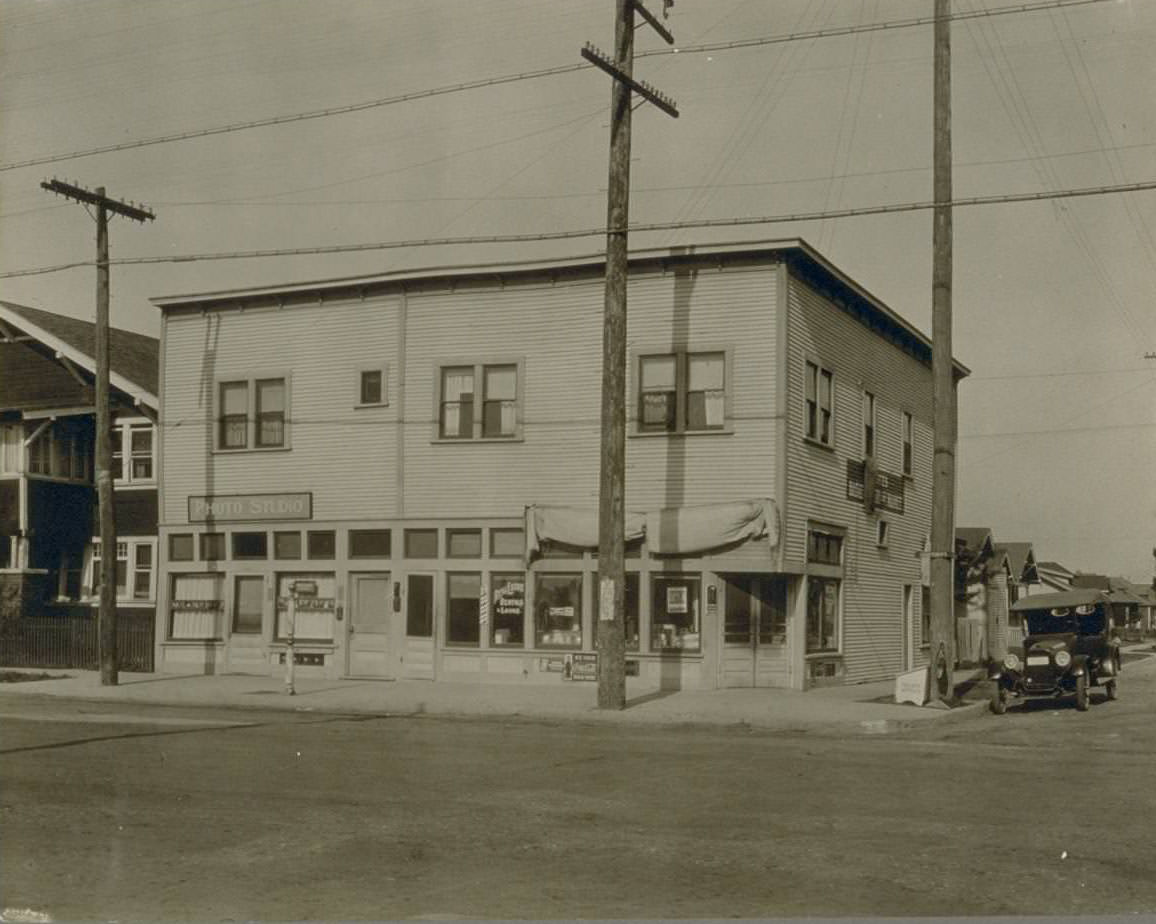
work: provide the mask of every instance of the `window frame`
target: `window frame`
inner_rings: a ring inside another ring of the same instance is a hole
[[[733,348],[729,345],[705,343],[692,347],[685,345],[672,349],[668,346],[651,349],[637,349],[631,351],[630,359],[631,399],[628,403],[629,434],[633,437],[691,436],[733,433]],[[693,358],[720,356],[723,364],[723,419],[719,426],[690,427],[688,423],[690,399],[690,369]],[[667,427],[645,426],[643,420],[643,365],[646,360],[670,359],[674,359],[674,395],[673,428]]]
[[[216,377],[213,381],[213,452],[224,454],[281,452],[292,448],[292,376],[289,371],[265,370],[242,375]],[[261,444],[260,439],[260,426],[259,413],[277,413],[260,411],[258,396],[260,384],[281,381],[283,388],[283,408],[281,412],[282,440],[279,444]],[[238,446],[225,446],[223,439],[223,409],[222,392],[225,385],[246,385],[245,444]]]
[[[804,619],[804,652],[807,657],[826,657],[842,654],[843,624],[843,581],[841,577],[817,574],[808,574],[807,579],[807,595]],[[814,586],[833,588],[836,595],[834,610],[834,620],[833,631],[834,643],[833,647],[811,648],[812,590]]]
[[[445,606],[444,643],[447,648],[461,648],[474,649],[481,648],[483,636],[482,605],[483,599],[488,603],[488,589],[484,574],[480,570],[460,571],[446,570],[445,575]],[[451,637],[455,623],[453,604],[455,600],[472,600],[476,611],[473,620],[472,627],[475,639],[456,640]],[[470,597],[454,597],[452,587],[455,578],[477,579],[477,591]]]
[[[129,537],[117,538],[117,562],[125,562],[125,578],[123,589],[118,581],[116,599],[118,603],[142,605],[153,604],[157,598],[157,583],[159,570],[158,551],[159,537]],[[98,582],[101,557],[101,543],[99,537],[94,537],[89,544],[87,552],[87,563],[82,580],[82,594],[91,599],[99,598]],[[148,574],[147,596],[137,596],[135,591],[138,574]],[[149,547],[149,568],[140,568],[137,548]],[[124,557],[120,554],[123,545]]]
[[[354,404],[355,408],[389,407],[389,363],[384,363],[376,366],[364,366],[358,369],[355,375],[354,386],[356,399]],[[364,383],[366,374],[379,374],[381,379],[380,384],[380,398],[376,401],[365,401]]]
[[[832,368],[817,357],[809,355],[804,358],[803,371],[803,435],[805,440],[814,445],[829,449],[834,449],[836,423],[836,377]],[[823,438],[821,413],[824,409],[821,399],[822,392],[821,385],[825,375],[830,381],[826,438]],[[808,389],[814,369],[814,400],[808,396]]]
[[[525,378],[525,360],[523,356],[495,355],[479,357],[461,357],[440,359],[433,364],[433,409],[432,442],[463,444],[521,442],[524,436]],[[501,367],[513,367],[515,375],[514,424],[513,432],[509,434],[485,435],[486,371]],[[469,435],[446,436],[443,432],[443,398],[446,372],[470,370],[473,379]]]
[[[914,462],[914,415],[909,411],[903,409],[901,421],[901,447],[902,473],[904,477],[913,478]]]
[[[114,478],[114,486],[139,485],[155,486],[157,482],[157,426],[142,418],[130,420],[118,420],[114,425],[114,446],[112,454]],[[143,453],[134,453],[132,439],[134,432],[146,431],[150,433],[150,448],[148,453],[150,476],[137,478],[134,471],[136,459],[143,457]],[[119,474],[116,473],[119,461]]]
[[[864,459],[876,457],[878,448],[878,401],[875,393],[864,388],[861,393],[862,432],[862,451]]]

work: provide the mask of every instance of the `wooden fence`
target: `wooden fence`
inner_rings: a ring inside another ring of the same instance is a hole
[[[13,622],[0,637],[0,665],[8,667],[65,668],[99,670],[99,643],[98,622],[95,612],[72,611],[64,613],[29,617]],[[151,612],[139,613],[120,611],[117,617],[118,668],[130,672],[152,672],[154,668],[154,647],[155,617]]]

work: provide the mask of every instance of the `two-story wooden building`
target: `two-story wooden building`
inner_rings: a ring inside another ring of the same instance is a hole
[[[100,549],[95,531],[94,444],[95,326],[90,322],[17,304],[0,301],[0,605],[5,621],[72,613],[91,617]],[[154,455],[159,343],[156,338],[113,328],[109,336],[110,388],[113,410],[114,503],[117,526],[117,600],[126,622],[143,619],[150,639],[154,618],[157,575],[157,474]]]
[[[311,581],[317,593],[297,610],[295,636],[301,669],[322,675],[553,682],[588,665],[597,615],[597,521],[604,262],[588,258],[395,274],[155,299],[162,314],[159,666],[167,671],[277,671],[283,662],[289,589],[295,580]],[[628,335],[627,510],[627,671],[667,686],[806,686],[884,678],[921,663],[921,562],[931,514],[932,407],[929,339],[800,240],[638,252],[630,260]]]

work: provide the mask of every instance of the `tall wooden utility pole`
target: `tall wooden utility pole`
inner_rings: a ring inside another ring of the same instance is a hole
[[[625,705],[625,641],[624,637],[625,425],[626,335],[629,193],[631,134],[631,92],[636,92],[674,117],[678,114],[671,101],[647,85],[633,80],[634,15],[636,11],[671,45],[674,38],[638,0],[616,0],[615,50],[612,61],[590,45],[582,49],[583,57],[613,76],[612,84],[604,320],[599,525],[599,617],[597,630],[598,672],[598,708],[621,710]],[[664,2],[664,12],[672,3]]]
[[[934,418],[934,451],[931,556],[931,599],[929,685],[931,697],[946,701],[954,694],[952,675],[955,661],[954,574],[954,517],[956,414],[952,351],[952,279],[953,261],[950,54],[950,0],[936,0],[934,34],[934,176],[932,365]]]
[[[118,683],[116,601],[116,534],[113,499],[110,390],[109,381],[109,294],[108,217],[110,212],[142,222],[156,218],[152,212],[132,204],[108,198],[102,186],[93,191],[55,180],[40,183],[43,188],[78,202],[95,207],[97,228],[97,265],[95,359],[96,458],[95,465],[101,550],[99,601],[99,636],[101,685],[114,685]]]

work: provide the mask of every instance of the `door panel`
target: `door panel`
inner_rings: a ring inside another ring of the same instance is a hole
[[[724,612],[722,654],[720,668],[720,685],[724,687],[789,686],[789,661],[787,655],[787,606],[786,583],[782,579],[757,575],[723,575]]]
[[[402,664],[402,675],[407,678],[433,679],[435,675],[435,579],[433,574],[414,573],[407,575],[405,608],[406,622],[405,654]]]
[[[397,677],[401,653],[397,633],[391,631],[391,580],[388,574],[352,575],[351,600],[348,630],[348,674],[352,676],[373,677]]]

